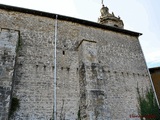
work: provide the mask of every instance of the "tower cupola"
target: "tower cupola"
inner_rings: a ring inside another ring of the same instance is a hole
[[[105,25],[112,26],[120,28],[123,28],[124,26],[123,22],[118,15],[118,17],[115,16],[113,12],[112,13],[111,15],[109,12],[109,8],[104,6],[103,2],[102,4],[102,7],[100,11],[101,13],[101,15],[99,19],[98,20],[99,23]]]

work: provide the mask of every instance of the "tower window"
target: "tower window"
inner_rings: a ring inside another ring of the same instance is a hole
[[[119,26],[115,24],[114,26],[117,27]]]

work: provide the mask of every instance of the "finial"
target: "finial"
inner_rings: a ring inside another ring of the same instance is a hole
[[[103,1],[104,0],[102,0],[101,4],[102,2],[102,6],[104,6]]]

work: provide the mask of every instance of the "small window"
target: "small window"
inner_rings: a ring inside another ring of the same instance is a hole
[[[69,71],[71,69],[67,67],[67,71]]]
[[[54,66],[52,66],[52,71],[54,71]]]
[[[62,55],[65,55],[65,51],[61,52],[64,54]]]
[[[36,67],[36,71],[37,71],[39,66],[37,64]]]
[[[44,71],[46,71],[46,65],[44,65]]]

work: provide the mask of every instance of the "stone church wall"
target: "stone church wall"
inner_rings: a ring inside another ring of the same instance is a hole
[[[129,114],[137,114],[137,94],[136,92],[137,82],[139,87],[145,89],[150,86],[147,70],[142,52],[137,36],[115,32],[110,30],[98,28],[68,21],[58,20],[57,61],[57,114],[58,119],[75,120],[79,118],[86,120],[90,119],[97,120],[116,120],[129,119]],[[16,12],[0,10],[0,28],[5,28],[19,31],[19,33],[15,32],[14,47],[15,48],[18,38],[20,45],[14,55],[17,53],[17,57],[13,59],[12,64],[16,61],[13,79],[13,97],[17,98],[20,102],[19,107],[12,117],[12,119],[21,120],[48,120],[52,117],[53,107],[53,91],[54,51],[54,26],[55,20],[51,18]],[[0,91],[2,96],[1,88],[11,91],[11,84],[0,84]],[[5,100],[0,101],[0,107],[4,107],[1,105]],[[0,37],[0,41],[5,41],[7,40]],[[11,75],[10,77],[7,81],[12,81]],[[0,110],[0,118],[2,118],[2,112]],[[3,51],[3,45],[0,49]],[[3,64],[1,67],[6,68]]]
[[[16,54],[16,50],[17,42],[19,38],[19,31],[12,30],[3,28],[1,28],[0,35],[0,118],[1,120],[5,120],[9,113],[10,99],[12,88],[12,79],[14,70]]]

